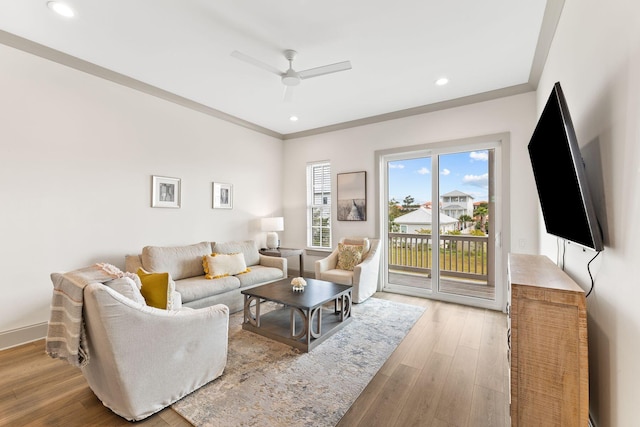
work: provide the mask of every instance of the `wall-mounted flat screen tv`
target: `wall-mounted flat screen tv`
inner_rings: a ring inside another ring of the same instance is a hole
[[[532,166],[547,233],[600,252],[604,248],[602,234],[597,219],[585,172],[585,168],[568,108],[560,83],[556,83],[543,110],[528,146]]]

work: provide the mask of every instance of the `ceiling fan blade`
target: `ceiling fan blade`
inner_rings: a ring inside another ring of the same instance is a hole
[[[345,61],[337,63],[328,65],[305,70],[297,72],[301,79],[306,79],[319,76],[337,72],[342,71],[350,70],[352,67],[350,61]]]
[[[294,87],[292,86],[286,86],[285,89],[283,97],[284,102],[291,102],[293,99],[293,95]]]
[[[232,51],[231,56],[258,67],[275,74],[282,77],[283,72],[272,66],[254,58],[242,53],[238,51]]]

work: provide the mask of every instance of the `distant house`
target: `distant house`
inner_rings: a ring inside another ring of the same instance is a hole
[[[394,219],[394,222],[399,225],[400,232],[403,233],[416,234],[419,230],[426,229],[432,229],[432,210],[421,206],[419,209],[398,217]],[[441,212],[439,217],[440,223],[440,232],[443,233],[449,231],[457,230],[459,221]]]
[[[443,213],[454,218],[458,218],[462,215],[467,215],[472,217],[474,209],[473,202],[473,196],[456,190],[442,195],[441,196],[441,204]]]

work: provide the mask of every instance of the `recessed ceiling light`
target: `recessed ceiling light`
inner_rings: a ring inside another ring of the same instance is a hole
[[[298,121],[298,117],[294,115],[290,116],[289,119],[290,121],[294,122]]]
[[[443,86],[447,84],[449,81],[449,79],[445,77],[441,77],[435,81],[435,84],[439,86]]]
[[[49,1],[48,3],[47,1],[47,6],[52,10],[62,16],[67,17],[72,17],[76,14],[75,13],[68,5],[55,1]]]

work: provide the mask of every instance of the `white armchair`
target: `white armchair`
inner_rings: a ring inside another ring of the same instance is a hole
[[[132,300],[101,283],[91,283],[84,288],[84,301],[83,314],[86,330],[86,340],[90,356],[89,362],[80,368],[90,387],[103,404],[117,414],[131,421],[145,418],[169,405],[221,375],[227,363],[229,310],[225,305],[216,305],[201,309],[185,309],[178,311],[167,311],[143,305]]]
[[[328,257],[315,262],[315,278],[321,280],[353,286],[352,293],[352,298],[354,303],[360,303],[366,300],[376,292],[378,287],[380,255],[379,247],[380,239],[373,239],[352,237],[340,239],[340,243],[354,245],[363,245],[364,249],[361,262],[354,267],[353,271],[340,269],[337,268],[339,255],[337,247]]]

